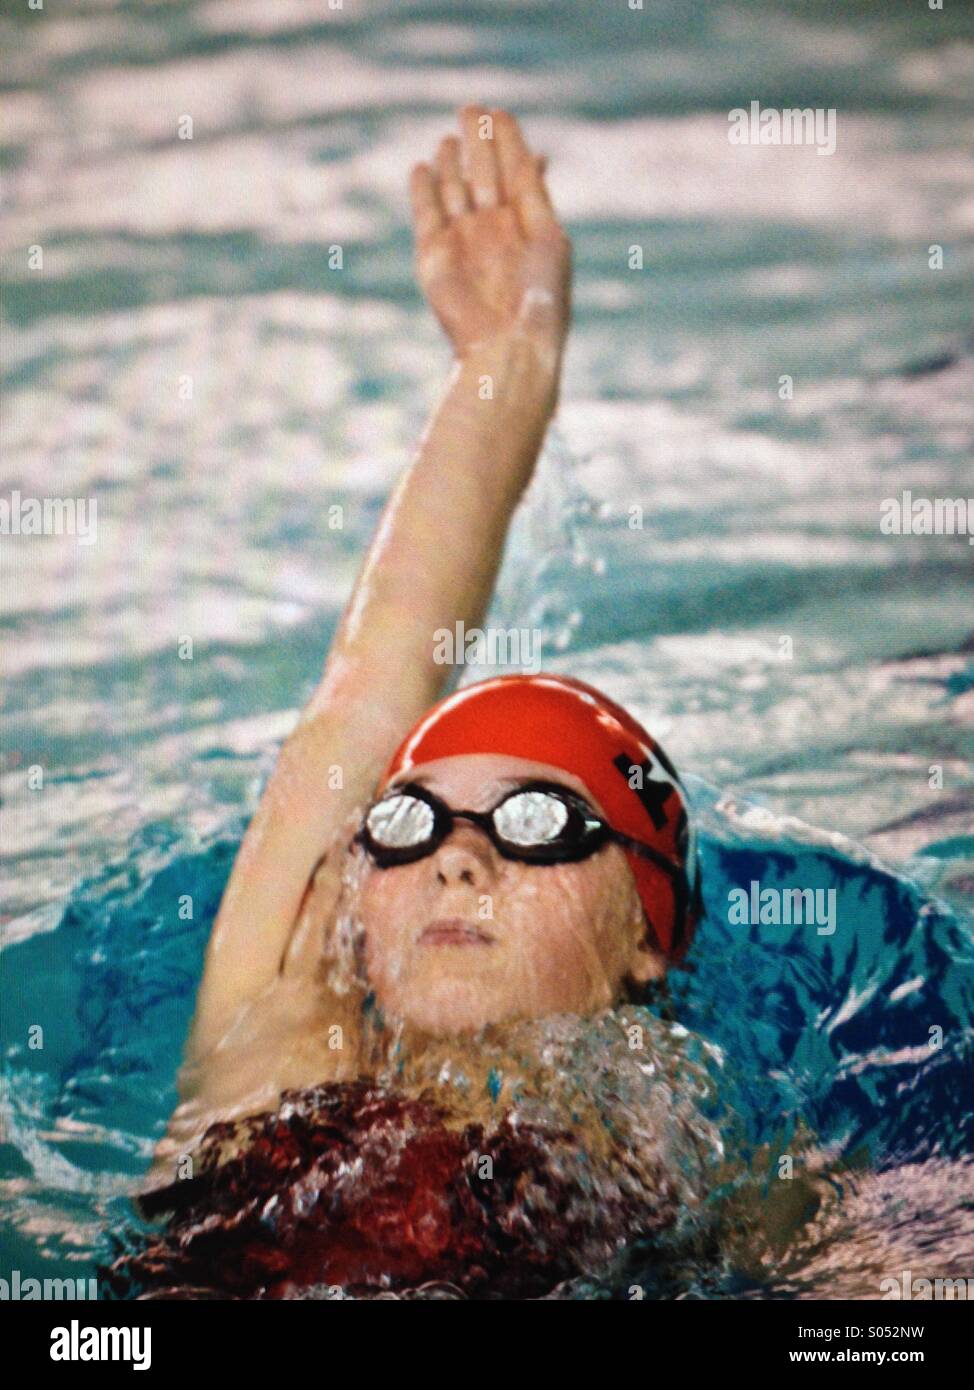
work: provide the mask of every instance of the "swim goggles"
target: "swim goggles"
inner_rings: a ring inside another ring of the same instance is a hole
[[[676,881],[683,880],[682,870],[659,851],[614,829],[580,796],[559,784],[534,779],[508,792],[489,811],[454,810],[420,783],[398,785],[372,805],[355,837],[378,867],[384,869],[417,861],[436,852],[461,818],[478,826],[502,857],[536,865],[582,861],[610,841],[649,859]]]

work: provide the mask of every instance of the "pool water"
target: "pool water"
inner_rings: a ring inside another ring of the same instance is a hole
[[[365,7],[186,0],[155,5],[88,3],[3,18],[3,495],[97,498],[97,538],[0,536],[3,659],[2,1266],[26,1277],[90,1277],[130,1215],[127,1199],[165,1126],[209,927],[239,839],[279,745],[313,686],[365,544],[440,387],[449,357],[413,283],[404,178],[469,98],[510,105],[550,160],[550,184],[576,245],[575,322],[558,422],[508,548],[493,619],[542,629],[544,666],[590,680],[642,718],[687,775],[700,825],[708,919],[663,1011],[715,1050],[736,1144],[781,1146],[796,1129],[890,1182],[911,1163],[955,1186],[974,1137],[974,647],[970,600],[974,552],[966,536],[888,536],[878,526],[884,497],[967,497],[974,418],[971,272],[974,267],[974,23],[964,6],[752,3],[577,6],[555,27],[545,5],[374,2]],[[837,108],[837,149],[729,148],[727,111],[750,102]],[[728,921],[729,893],[760,886],[835,889],[835,929]]]

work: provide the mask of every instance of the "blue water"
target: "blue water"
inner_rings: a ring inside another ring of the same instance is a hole
[[[3,19],[3,493],[98,497],[98,541],[2,537],[4,919],[0,981],[5,1079],[0,1167],[2,1265],[28,1275],[91,1274],[167,1119],[207,933],[235,849],[278,745],[312,687],[365,543],[439,388],[448,356],[412,285],[404,176],[469,97],[511,104],[550,159],[550,184],[576,244],[576,316],[558,425],[508,551],[496,615],[544,626],[546,666],[591,680],[640,715],[690,775],[702,831],[708,916],[689,967],[671,981],[678,1018],[723,1050],[727,1093],[756,1143],[799,1121],[846,1154],[865,1148],[875,1166],[972,1151],[972,931],[974,895],[974,659],[970,598],[974,552],[964,537],[885,537],[878,530],[880,500],[896,495],[967,496],[974,423],[971,287],[974,264],[974,24],[966,7],[810,3],[578,5],[554,27],[547,6],[373,3],[326,14],[320,5],[210,3],[82,5]],[[756,150],[729,162],[726,111],[750,101],[837,106],[838,150]],[[751,883],[837,889],[837,930],[729,925],[727,891]],[[184,113],[195,118],[192,142],[172,135]],[[28,246],[44,247],[44,272],[27,269]],[[343,530],[323,525],[331,504],[344,505]],[[328,270],[331,244],[345,247],[345,270]],[[627,269],[631,245],[644,246],[645,270]],[[929,269],[930,244],[944,246],[944,269]],[[778,398],[780,375],[794,378],[794,400]]]

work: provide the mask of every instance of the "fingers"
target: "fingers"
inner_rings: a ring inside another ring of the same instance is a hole
[[[423,243],[445,226],[446,218],[440,199],[438,184],[435,174],[428,164],[418,163],[412,170],[409,185],[417,243]]]
[[[441,140],[436,159],[442,203],[447,215],[452,218],[458,217],[470,210],[471,205],[467,189],[462,176],[460,162],[460,143],[456,136],[447,136]]]
[[[514,116],[509,111],[495,108],[488,113],[483,106],[467,105],[459,113],[463,141],[450,134],[441,140],[432,164],[419,163],[411,172],[410,189],[418,241],[430,238],[450,221],[474,210],[510,205],[515,211],[525,236],[538,237],[560,229],[544,180],[547,158],[532,153]]]
[[[547,161],[542,157],[534,156],[529,149],[516,119],[510,112],[495,109],[492,113],[497,157],[504,200],[516,208],[525,235],[534,237],[558,230],[558,222],[544,182],[544,173]]]
[[[529,159],[530,153],[518,123],[510,112],[495,109],[492,113],[494,125],[494,135],[504,200],[513,203],[515,200],[521,165]]]
[[[493,122],[484,107],[469,105],[461,109],[460,117],[463,134],[463,162],[474,206],[478,208],[496,207],[500,200],[500,179],[493,135]]]
[[[558,220],[550,199],[539,164],[536,160],[532,159],[522,166],[514,200],[525,234],[531,237],[543,236],[559,229]]]

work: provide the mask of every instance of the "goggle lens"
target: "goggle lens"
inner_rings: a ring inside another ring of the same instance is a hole
[[[419,798],[406,794],[400,794],[382,800],[372,807],[366,819],[368,833],[375,844],[384,849],[395,850],[414,848],[430,840],[435,833],[435,815],[432,806]]]
[[[558,840],[568,823],[569,812],[564,802],[552,795],[538,791],[527,791],[509,796],[493,813],[493,823],[498,834],[508,843],[520,846],[533,847],[552,843]]]

